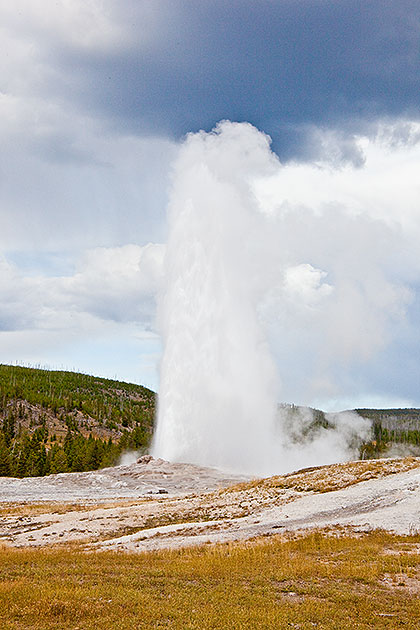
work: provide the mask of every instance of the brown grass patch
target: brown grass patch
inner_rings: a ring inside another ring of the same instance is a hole
[[[33,551],[0,548],[0,626],[6,630],[98,630],[102,628],[120,630],[167,628],[187,630],[278,630],[293,627],[302,630],[340,630],[344,628],[394,630],[401,627],[416,630],[420,627],[420,604],[416,595],[420,577],[419,536],[404,537],[378,532],[356,537],[340,530],[335,536],[318,532],[297,536],[263,538],[246,544],[228,544],[144,554],[100,553],[85,554],[72,550]],[[399,554],[383,553],[398,548]]]
[[[156,499],[154,498],[145,497],[134,500],[124,500],[100,502],[63,502],[51,501],[27,502],[0,502],[0,517],[14,517],[18,516],[27,517],[37,516],[47,514],[64,514],[70,512],[76,512],[89,511],[99,509],[110,509],[122,507],[132,507],[139,506]]]
[[[234,485],[226,489],[220,490],[220,494],[248,490],[293,490],[297,492],[308,492],[321,493],[339,490],[366,480],[381,478],[389,475],[408,471],[420,467],[420,458],[416,457],[357,461],[303,469],[293,473],[261,479]]]

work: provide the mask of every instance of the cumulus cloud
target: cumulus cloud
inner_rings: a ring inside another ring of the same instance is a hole
[[[347,215],[367,217],[380,220],[392,226],[399,225],[404,228],[418,227],[419,207],[417,202],[419,189],[417,165],[420,157],[420,144],[419,140],[420,122],[407,120],[389,121],[377,124],[364,135],[352,136],[351,141],[362,157],[360,164],[351,160],[331,162],[329,158],[333,152],[321,153],[320,158],[301,163],[290,162],[271,177],[265,177],[255,185],[262,208],[271,214],[286,213],[296,207],[305,207],[319,214],[334,208],[342,209]],[[318,129],[310,141],[316,150],[319,136],[329,138],[332,132]]]
[[[55,369],[71,369],[140,383],[157,389],[157,368],[160,351],[160,342],[155,328],[156,308],[155,301],[161,282],[164,246],[150,243],[144,246],[132,245],[110,248],[96,248],[87,251],[76,261],[76,268],[66,275],[47,275],[21,269],[4,258],[0,259],[0,362],[9,363],[18,362],[31,365],[39,365]]]
[[[268,149],[269,139],[248,125],[225,125],[226,141],[231,149],[219,154],[215,135],[191,136],[188,141],[206,144],[206,156],[223,188],[235,183],[235,191],[266,219],[263,223],[249,217],[254,239],[245,240],[245,226],[238,227],[234,237],[245,244],[254,262],[240,281],[251,285],[259,307],[258,312],[280,374],[278,399],[297,403],[342,406],[366,406],[369,400],[412,404],[416,399],[414,377],[404,379],[398,365],[411,365],[410,374],[417,374],[415,357],[419,344],[416,324],[420,278],[420,265],[417,251],[420,227],[418,164],[420,160],[419,124],[413,120],[388,120],[371,127],[366,135],[350,136],[363,160],[330,160],[318,157],[311,161],[281,163]],[[53,207],[58,200],[65,204],[61,188],[45,212],[34,209],[29,193],[25,204],[7,205],[7,187],[2,189],[1,237],[4,248],[24,243],[50,247],[56,240],[68,257],[67,274],[24,273],[23,265],[13,264],[13,251],[2,259],[0,278],[1,303],[0,318],[3,331],[42,330],[93,330],[97,322],[125,325],[138,321],[142,330],[154,328],[156,292],[160,290],[164,245],[124,245],[135,232],[139,241],[142,237],[134,218],[142,206],[145,179],[138,186],[136,157],[141,145],[145,156],[147,142],[134,138],[100,138],[86,127],[90,146],[106,165],[65,166],[54,165],[55,172],[70,178],[66,185],[71,202],[63,213]],[[98,204],[97,213],[86,212],[86,203],[76,203],[71,188],[85,168],[86,193]],[[195,170],[202,177],[203,164],[182,163],[193,153],[185,152],[178,162],[178,181],[182,183],[182,173]],[[167,164],[178,149],[172,143],[156,140],[156,166],[168,145]],[[123,206],[124,221],[113,218],[113,209]],[[95,192],[95,172],[107,172],[109,177],[98,177],[98,187]],[[24,221],[17,231],[15,221],[20,212]],[[36,176],[28,171],[28,180],[35,186]],[[330,143],[333,132],[325,131],[326,144]],[[163,217],[157,222],[164,233]],[[311,137],[322,138],[322,129]],[[221,232],[214,238],[227,238]],[[144,156],[145,176],[148,166]],[[112,158],[113,168],[106,166]],[[251,138],[253,150],[249,156]]]
[[[164,245],[149,244],[143,247],[135,245],[128,245],[117,248],[96,248],[87,252],[80,263],[74,276],[58,280],[55,286],[55,294],[61,293],[65,299],[71,302],[78,308],[103,319],[110,319],[116,321],[131,321],[142,322],[150,328],[154,320],[155,298],[161,282],[164,251]]]
[[[155,315],[154,295],[158,288],[163,247],[149,243],[163,240],[165,235],[165,211],[169,166],[177,150],[176,143],[161,132],[145,136],[137,133],[123,123],[116,125],[96,108],[87,106],[76,96],[92,94],[98,90],[98,81],[85,72],[94,59],[109,60],[134,48],[143,54],[153,49],[165,31],[159,2],[129,2],[122,6],[113,0],[80,2],[23,1],[15,5],[0,0],[0,38],[3,54],[0,60],[0,174],[0,360],[9,362],[17,360],[84,369],[113,377],[117,375],[137,381],[144,375],[144,381],[156,388],[156,366],[159,343],[153,330]],[[143,26],[139,31],[131,18],[134,13]]]
[[[284,288],[287,295],[294,301],[299,301],[306,307],[310,307],[317,304],[321,300],[331,294],[333,287],[323,280],[328,274],[322,270],[316,269],[309,264],[303,264],[287,267],[284,273]]]
[[[56,330],[74,328],[80,325],[82,321],[100,320],[117,322],[135,322],[147,329],[154,328],[155,310],[155,298],[161,282],[164,246],[156,244],[149,244],[143,247],[136,245],[127,245],[117,248],[96,248],[86,252],[72,275],[59,277],[33,276],[26,276],[4,258],[0,262],[0,314],[1,330],[55,329]]]
[[[370,129],[371,134],[353,139],[364,156],[362,163],[322,160],[311,162],[292,162],[281,165],[275,173],[254,180],[254,192],[269,223],[267,242],[278,245],[275,260],[270,266],[267,293],[261,307],[261,316],[267,327],[278,358],[283,380],[283,396],[292,401],[325,403],[327,399],[345,398],[343,390],[356,384],[355,376],[362,365],[371,364],[373,372],[363,371],[366,383],[377,370],[376,357],[381,356],[383,361],[404,362],[403,339],[405,348],[409,334],[414,345],[418,343],[416,334],[407,332],[415,325],[420,271],[416,244],[420,235],[420,218],[418,168],[420,159],[419,126],[416,121],[385,121]],[[384,395],[388,386],[375,380]],[[392,357],[386,358],[387,349],[392,348]],[[396,348],[399,339],[401,344],[399,352]]]

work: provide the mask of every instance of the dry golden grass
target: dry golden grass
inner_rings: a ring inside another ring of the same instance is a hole
[[[403,472],[420,467],[420,457],[406,457],[403,458],[355,461],[305,469],[281,476],[275,476],[265,479],[260,479],[235,485],[220,491],[221,494],[226,493],[257,489],[268,491],[275,489],[289,489],[298,492],[310,492],[321,493],[339,490],[366,480],[381,478],[389,475]]]
[[[100,509],[110,509],[120,507],[133,507],[142,505],[153,500],[147,497],[147,498],[132,500],[124,500],[100,502],[87,502],[83,503],[50,501],[30,502],[0,502],[0,517],[8,517],[21,516],[25,517],[34,516],[38,516],[44,514],[63,514],[74,511],[79,512]]]
[[[420,537],[398,537],[379,532],[357,537],[341,531],[338,536],[316,531],[308,535],[285,538],[266,538],[244,544],[231,544],[190,549],[133,555],[111,553],[87,554],[69,550],[43,551],[0,549],[0,627],[5,630],[133,630],[163,628],[190,630],[281,630],[291,628],[303,630],[396,629],[417,630],[420,626]]]
[[[50,501],[43,501],[45,502],[29,503],[20,503],[4,502],[0,503],[0,517],[20,517],[37,516],[43,514],[63,514],[71,511],[88,509],[88,507],[84,505],[75,503],[65,503]]]

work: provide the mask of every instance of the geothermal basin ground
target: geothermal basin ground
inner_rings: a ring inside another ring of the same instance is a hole
[[[174,464],[147,456],[133,464],[84,473],[63,473],[40,478],[11,479],[0,477],[0,543],[7,547],[46,547],[70,544],[87,551],[115,550],[133,552],[179,548],[203,544],[248,540],[259,537],[318,529],[333,528],[364,532],[380,529],[397,534],[411,534],[420,532],[420,458],[413,457],[350,462],[302,470],[290,474],[262,479],[251,479],[189,464]]]

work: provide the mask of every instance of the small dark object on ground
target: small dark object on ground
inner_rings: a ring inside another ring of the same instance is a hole
[[[150,463],[154,459],[152,455],[144,455],[138,459],[136,463],[139,464],[146,464]]]

